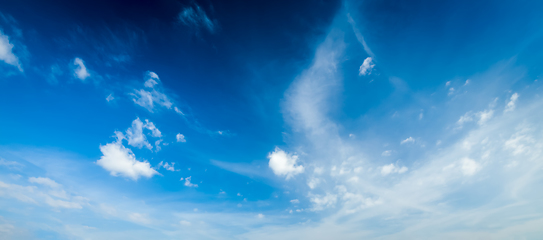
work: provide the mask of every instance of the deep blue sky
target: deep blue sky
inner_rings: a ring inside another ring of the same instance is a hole
[[[543,2],[529,1],[368,1],[15,1],[0,3],[0,234],[7,239],[456,239],[486,238],[493,239],[539,239],[543,222],[542,194],[537,191],[542,182],[543,152],[542,100],[540,96],[543,67]]]

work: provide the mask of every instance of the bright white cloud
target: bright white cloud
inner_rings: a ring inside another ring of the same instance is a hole
[[[274,151],[268,154],[269,166],[276,175],[281,176],[286,176],[286,180],[300,173],[304,172],[304,167],[301,165],[297,165],[298,155],[288,154],[284,151],[277,147]]]
[[[300,203],[298,199],[294,199],[289,201],[293,204],[299,204]]]
[[[516,106],[515,107],[516,102],[518,99],[519,95],[518,93],[514,93],[510,98],[510,100],[507,104],[505,108],[504,112],[509,112],[514,110]]]
[[[84,66],[84,61],[80,58],[75,58],[73,62],[74,67],[73,72],[74,70],[74,76],[82,81],[83,81],[87,78],[90,77],[90,74],[87,69],[85,65]]]
[[[127,129],[125,137],[128,141],[129,145],[140,148],[145,147],[149,149],[153,148],[151,144],[149,143],[145,134],[144,133],[144,129],[151,131],[151,136],[158,138],[162,137],[161,133],[157,127],[151,122],[145,119],[145,124],[137,117],[132,123],[131,127]],[[160,143],[160,139],[159,141],[158,143]]]
[[[371,74],[371,72],[375,65],[373,62],[371,57],[367,57],[364,61],[362,65],[360,66],[359,71],[359,76],[365,76]]]
[[[23,72],[19,59],[13,52],[14,45],[10,42],[9,37],[6,35],[1,31],[0,32],[0,60],[1,60],[7,64],[17,67],[19,71]]]
[[[183,134],[179,133],[176,135],[176,138],[177,142],[186,142],[185,136]]]
[[[121,176],[129,178],[133,180],[137,180],[141,177],[149,178],[159,173],[155,169],[151,168],[150,162],[145,161],[138,161],[132,151],[122,145],[122,139],[118,139],[121,141],[110,143],[99,147],[103,155],[96,163],[100,166],[109,171],[112,176]]]
[[[415,139],[411,137],[409,137],[406,139],[401,141],[400,144],[413,143],[415,142]]]

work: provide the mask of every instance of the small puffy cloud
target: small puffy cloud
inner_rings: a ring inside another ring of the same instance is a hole
[[[298,204],[301,202],[297,199],[294,199],[289,201],[293,204]]]
[[[261,219],[265,217],[266,216],[260,213],[257,215],[258,216],[256,217]]]
[[[30,177],[29,180],[29,182],[43,185],[53,188],[59,188],[62,186],[54,181],[48,178],[38,177]]]
[[[381,153],[383,154],[380,155],[385,156],[391,156],[392,150],[387,150]]]
[[[87,69],[85,65],[84,66],[84,61],[80,58],[75,58],[73,62],[74,67],[73,72],[74,70],[74,76],[79,79],[83,81],[87,78],[90,77],[90,74]]]
[[[385,176],[392,173],[397,173],[401,174],[407,171],[408,169],[408,168],[404,166],[400,167],[395,165],[395,164],[392,163],[381,167],[381,173],[384,177]]]
[[[216,21],[210,19],[202,8],[194,3],[194,6],[189,6],[185,8],[180,12],[178,16],[181,23],[197,30],[203,28],[212,33],[216,32],[217,26]]]
[[[367,57],[364,61],[362,65],[360,66],[359,71],[359,76],[365,76],[371,74],[371,72],[375,65],[372,61],[372,59],[371,57]]]
[[[505,112],[513,111],[515,109],[516,105],[515,105],[517,100],[518,100],[519,95],[518,93],[514,93],[510,98],[510,100],[507,104],[504,111]]]
[[[411,137],[406,138],[408,139],[402,140],[400,144],[412,143],[415,142],[415,139]]]
[[[19,59],[13,52],[14,45],[10,42],[9,37],[6,35],[1,31],[0,32],[0,60],[1,60],[7,64],[17,67],[19,71],[23,72]]]
[[[96,163],[100,166],[109,171],[112,176],[121,176],[129,178],[133,180],[137,180],[141,177],[149,178],[158,173],[155,169],[151,168],[150,162],[144,161],[138,161],[132,151],[122,145],[122,141],[116,141],[118,142],[109,143],[99,147],[103,155]]]
[[[174,165],[175,163],[174,162],[168,163],[169,162],[164,163],[162,160],[159,164],[157,169],[162,167],[167,170],[170,171],[181,171],[179,170],[175,170]]]
[[[179,133],[176,135],[177,142],[186,142],[185,136],[183,134]]]
[[[179,181],[183,181],[184,179],[185,183],[184,181],[184,186],[191,187],[198,187],[198,185],[196,184],[191,183],[191,176],[188,177],[179,179],[181,180]]]
[[[304,167],[301,165],[296,165],[296,160],[297,162],[298,156],[296,155],[288,154],[282,150],[277,147],[274,151],[268,154],[269,166],[276,175],[281,176],[286,176],[286,180],[304,171]]]
[[[149,149],[152,149],[152,145],[147,141],[147,137],[143,132],[144,129],[151,131],[151,136],[156,137],[162,137],[161,133],[152,122],[145,120],[145,124],[138,118],[132,122],[132,126],[126,130],[126,139],[128,140],[128,144],[134,147],[142,148],[144,146]]]
[[[331,207],[335,205],[337,201],[337,195],[328,193],[324,196],[317,195],[310,198],[310,200],[313,204],[313,206],[312,210],[315,211],[320,211],[326,208]]]

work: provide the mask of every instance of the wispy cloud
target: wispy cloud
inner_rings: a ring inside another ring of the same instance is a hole
[[[193,6],[189,6],[182,9],[178,16],[180,21],[185,25],[197,30],[201,28],[206,30],[211,33],[215,33],[217,29],[217,20],[211,20],[203,9],[199,5],[195,4]]]

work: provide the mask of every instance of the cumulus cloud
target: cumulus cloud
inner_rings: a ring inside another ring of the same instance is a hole
[[[406,139],[401,141],[400,144],[413,143],[415,142],[415,139],[411,137],[409,137]]]
[[[100,146],[100,149],[103,155],[96,163],[100,166],[109,171],[112,176],[121,176],[129,178],[136,180],[142,177],[149,178],[158,173],[151,166],[149,162],[145,161],[138,161],[132,151],[121,144],[117,142],[113,143],[109,143],[103,146]]]
[[[195,30],[199,30],[201,28],[205,29],[211,33],[215,32],[217,28],[217,24],[215,20],[211,20],[206,13],[201,7],[194,3],[194,6],[190,6],[186,7],[180,12],[178,16],[181,23],[185,25],[195,29]]]
[[[163,167],[165,169],[169,171],[181,171],[179,170],[175,170],[174,165],[176,163],[172,162],[170,163],[161,161],[158,166],[158,168]]]
[[[103,155],[96,163],[100,166],[109,171],[112,176],[121,176],[129,178],[133,180],[137,180],[141,177],[149,178],[158,173],[157,171],[152,168],[149,162],[145,161],[138,161],[135,156],[133,152],[129,149],[125,147],[119,142],[113,142],[99,147]]]
[[[336,204],[337,200],[337,195],[328,193],[327,192],[325,196],[319,195],[312,196],[311,195],[310,200],[313,204],[313,206],[312,210],[315,211],[320,211],[326,209],[324,208],[332,207]]]
[[[281,176],[286,176],[286,180],[300,173],[304,172],[304,166],[296,164],[298,157],[297,155],[289,154],[282,150],[277,147],[274,151],[268,154],[269,166],[276,175]]]
[[[371,72],[375,65],[373,62],[371,57],[367,57],[362,64],[359,69],[359,76],[365,76],[371,74]]]
[[[518,93],[514,93],[510,98],[510,100],[507,104],[505,108],[504,112],[509,112],[514,110],[516,106],[515,107],[516,102],[518,99],[519,95]]]
[[[143,131],[145,129],[151,131],[151,136],[159,138],[162,137],[161,133],[152,122],[145,120],[145,124],[138,118],[132,122],[132,127],[128,128],[124,136],[127,140],[129,145],[140,148],[145,147],[149,149],[153,148],[151,144],[148,141],[146,136]]]
[[[198,185],[196,184],[191,183],[191,176],[188,177],[179,179],[181,180],[179,181],[183,181],[184,179],[185,183],[184,181],[184,186],[191,187],[198,187]],[[222,193],[225,193],[223,192],[222,191],[221,189],[221,192]]]
[[[179,133],[176,135],[176,138],[177,142],[186,142],[185,136],[183,134]]]
[[[384,177],[385,176],[391,173],[397,173],[401,174],[407,171],[408,169],[408,168],[404,166],[400,167],[392,163],[391,164],[385,165],[381,167],[381,173]]]
[[[74,68],[73,67],[74,76],[82,81],[83,81],[87,78],[90,77],[90,74],[87,69],[85,65],[84,66],[84,61],[80,58],[75,58],[73,62]]]
[[[9,37],[6,35],[1,31],[0,32],[0,60],[1,60],[7,64],[17,67],[19,71],[23,72],[22,66],[21,65],[19,59],[13,52],[14,45],[10,42]]]

